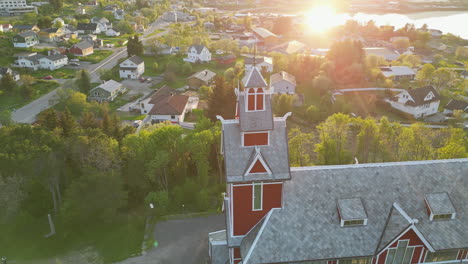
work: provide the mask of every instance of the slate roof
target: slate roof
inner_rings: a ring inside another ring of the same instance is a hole
[[[304,51],[306,46],[304,43],[294,40],[276,46],[272,48],[271,47],[271,51],[282,52],[280,53],[289,54],[300,53]]]
[[[452,214],[456,212],[456,211],[449,196],[446,192],[442,192],[438,193],[434,193],[426,194],[426,200],[433,214]]]
[[[24,38],[32,36],[37,36],[37,34],[33,31],[28,31],[20,33],[18,35]]]
[[[78,48],[82,50],[85,49],[94,47],[93,46],[93,44],[87,41],[82,41],[78,43],[73,45],[72,48],[74,47]]]
[[[188,79],[192,78],[196,78],[202,81],[207,82],[211,81],[216,75],[217,74],[207,69],[206,69],[204,70],[203,70],[194,74],[187,78]]]
[[[390,243],[401,233],[411,225],[411,224],[401,212],[393,205],[390,210],[390,213],[385,226],[378,246],[376,252],[380,251],[386,247]]]
[[[183,112],[188,102],[189,96],[175,94],[172,89],[167,86],[164,86],[161,88],[151,96],[149,103],[154,104],[153,108],[150,110],[149,115],[179,115],[183,114]]]
[[[122,84],[114,80],[109,80],[93,89],[92,90],[99,88],[100,88],[109,92],[110,93],[111,93],[121,88],[122,86]]]
[[[51,33],[55,33],[60,29],[58,28],[49,28],[41,30],[44,32]]]
[[[346,220],[356,220],[367,219],[367,214],[363,204],[361,198],[347,198],[345,199],[339,199],[337,202],[337,206],[340,213],[340,215],[341,219]]]
[[[273,37],[278,37],[277,35],[264,28],[260,27],[257,27],[253,29],[253,32],[257,35],[262,38]]]
[[[271,64],[272,64],[272,60],[271,58],[262,56],[260,57],[256,56],[258,57],[255,57],[255,63],[257,64],[265,62]],[[248,65],[249,64],[254,64],[254,57],[246,57],[244,60],[244,64]]]
[[[382,72],[385,77],[396,76],[401,76],[414,75],[416,74],[412,68],[405,66],[391,66],[389,67],[380,67],[380,68]]]
[[[242,80],[242,82],[245,88],[256,87],[267,87],[268,85],[261,74],[259,70],[255,67],[253,67],[250,71],[246,73],[246,74]]]
[[[292,75],[284,71],[280,71],[282,72],[279,72],[270,76],[270,85],[272,86],[275,84],[284,80],[294,85],[296,85],[296,78]]]
[[[92,31],[96,30],[98,26],[97,27],[97,23],[78,23],[77,28],[77,30],[81,30]]]
[[[291,168],[291,180],[284,182],[283,209],[273,210],[261,233],[256,236],[256,243],[249,247],[242,246],[249,241],[241,243],[241,253],[245,264],[262,263],[274,263],[365,256],[371,256],[400,230],[411,223],[392,209],[396,202],[411,219],[418,219],[413,224],[435,250],[468,247],[468,231],[466,227],[468,220],[468,208],[465,204],[468,200],[468,159],[449,160],[420,161],[366,164]],[[352,196],[361,198],[367,211],[368,219],[367,226],[340,227],[337,214],[336,200]],[[442,221],[430,221],[425,207],[424,198],[427,193],[447,192],[457,213],[455,219]]]
[[[195,49],[198,55],[199,54],[203,51],[203,49],[206,47],[203,45],[191,45],[188,50],[191,50],[192,48],[196,48]]]
[[[366,53],[366,55],[374,54],[375,55],[383,57],[387,60],[389,61],[399,59],[397,58],[401,55],[396,52],[386,48],[376,47],[371,47],[369,48],[364,48],[364,50]]]
[[[427,86],[425,87],[424,87],[413,89],[407,91],[414,101],[414,102],[410,100],[405,104],[412,106],[418,106],[429,103],[433,102],[438,101],[440,100],[440,96],[433,86]],[[434,95],[434,97],[430,100],[424,101],[424,99],[431,91]]]
[[[127,59],[128,60],[136,64],[137,65],[138,65],[144,62],[143,59],[138,56],[134,55],[133,56]]]
[[[252,154],[256,151],[255,147],[242,147],[240,124],[236,122],[223,124],[223,147],[226,171],[227,182],[237,182],[267,180],[290,179],[289,166],[289,160],[287,148],[287,137],[286,124],[285,120],[280,120],[276,119],[274,122],[274,129],[270,132],[269,145],[265,146],[258,146],[260,152],[264,160],[268,165],[272,173],[270,176],[268,173],[260,173],[253,175],[244,176],[247,166],[250,165]],[[270,117],[271,122],[273,122],[272,118]],[[242,120],[242,116],[239,118]]]
[[[468,113],[468,102],[463,101],[454,99],[451,99],[444,108],[450,110],[461,110]]]
[[[52,61],[55,61],[60,60],[66,58],[67,58],[67,56],[62,54],[54,54],[56,55],[51,55],[44,58],[46,58]]]
[[[211,259],[212,263],[217,263],[228,264],[229,255],[229,251],[226,243],[226,230],[222,230],[217,232],[209,233],[208,237],[209,241],[212,245],[211,246]]]
[[[16,75],[17,75],[19,74],[11,69],[12,68],[6,67],[0,67],[0,76],[2,76],[6,74],[9,74],[13,76]]]

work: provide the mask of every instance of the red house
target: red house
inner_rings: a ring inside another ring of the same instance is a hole
[[[215,58],[213,59],[215,60],[220,64],[221,64],[225,65],[230,64],[236,61],[236,56],[232,54],[230,55],[228,55]]]
[[[93,54],[94,50],[93,49],[93,44],[87,41],[82,41],[72,46],[69,50],[70,53],[75,55],[76,56],[87,56]]]
[[[311,264],[376,264],[459,263],[468,261],[468,159],[346,165],[305,167],[289,167],[286,120],[289,114],[282,117],[274,117],[272,113],[271,92],[258,69],[254,68],[242,79],[243,87],[237,88],[237,119],[225,120],[219,117],[222,122],[222,150],[225,158],[226,190],[224,205],[227,229],[209,234],[209,252],[211,263],[250,264],[294,263]]]

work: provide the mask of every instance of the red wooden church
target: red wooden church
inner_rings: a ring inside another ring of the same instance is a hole
[[[236,89],[237,99],[237,117],[233,120],[224,120],[221,116],[223,153],[225,159],[226,191],[224,202],[227,229],[209,234],[209,253],[212,264],[265,264],[269,263],[336,264],[372,264],[455,263],[468,262],[468,159],[305,167],[289,167],[286,121],[288,114],[283,117],[273,117],[271,99],[272,95],[260,72],[254,67],[242,80],[243,88]]]

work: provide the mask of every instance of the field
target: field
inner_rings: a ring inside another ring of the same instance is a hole
[[[93,63],[97,63],[101,61],[110,56],[113,52],[114,51],[108,50],[94,50],[94,53],[90,55],[82,57],[79,57],[80,61],[85,61]]]
[[[5,109],[11,109],[15,108],[17,109],[38,98],[45,94],[46,94],[58,87],[60,85],[54,81],[44,81],[40,80],[35,84],[33,85],[34,93],[32,97],[28,99],[22,96],[19,91],[16,91],[12,93],[4,93],[0,94],[0,110]],[[18,90],[21,88],[16,88]]]

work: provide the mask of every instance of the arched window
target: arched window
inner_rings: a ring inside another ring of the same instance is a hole
[[[247,110],[250,111],[259,111],[264,110],[264,90],[261,88],[249,88],[247,92]]]

